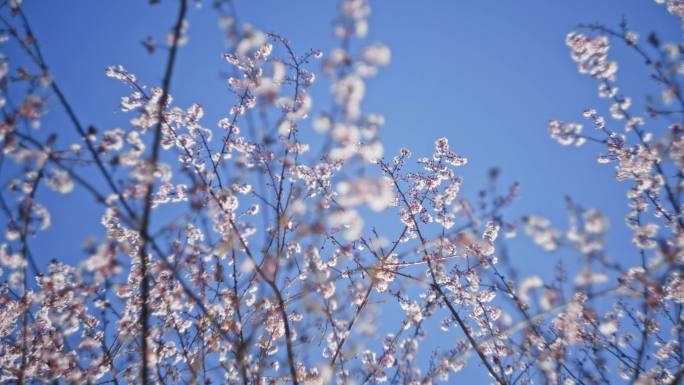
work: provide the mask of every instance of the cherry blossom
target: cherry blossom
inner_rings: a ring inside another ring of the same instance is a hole
[[[215,12],[226,46],[215,61],[224,71],[225,108],[211,112],[206,100],[186,101],[171,86],[177,78],[176,57],[186,55],[194,32],[188,25],[188,0],[178,0],[176,18],[167,21],[171,34],[142,36],[145,51],[169,59],[161,78],[144,76],[115,63],[103,71],[120,90],[120,126],[100,127],[81,124],[80,110],[61,90],[62,79],[52,74],[20,1],[0,5],[4,44],[15,44],[24,57],[0,56],[0,103],[5,119],[0,125],[0,149],[4,160],[0,252],[0,383],[149,384],[153,383],[306,384],[423,384],[459,382],[464,369],[481,373],[482,382],[500,384],[676,384],[683,379],[684,225],[681,200],[684,154],[681,42],[661,42],[657,37],[628,29],[626,20],[616,27],[582,23],[564,39],[579,73],[596,81],[599,99],[576,116],[552,118],[546,128],[553,142],[594,152],[600,167],[609,167],[626,190],[624,222],[568,196],[564,220],[513,209],[522,186],[517,182],[500,188],[499,168],[487,173],[488,185],[473,196],[468,188],[476,182],[464,177],[471,153],[454,137],[437,138],[429,154],[402,148],[392,155],[384,146],[385,116],[365,109],[364,99],[374,91],[368,80],[396,60],[387,44],[365,40],[373,23],[369,0],[341,0],[332,24],[334,44],[330,49],[302,49],[299,43],[241,18],[239,2],[219,1],[201,12]],[[67,241],[82,247],[76,264],[59,255],[45,256],[35,245],[64,213],[46,195],[93,200],[73,215],[75,220],[93,218],[101,236]],[[621,89],[610,44],[623,44],[646,68],[661,97],[642,102]],[[515,240],[535,246],[522,269],[511,261],[517,229],[526,236]],[[66,111],[68,135],[42,121],[54,108]],[[612,232],[625,226],[625,254],[612,255]],[[673,15],[684,20],[683,2],[658,0]],[[556,265],[548,275],[536,268],[533,257],[545,258]]]

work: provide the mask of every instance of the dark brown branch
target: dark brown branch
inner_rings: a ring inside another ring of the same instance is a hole
[[[39,166],[39,170],[33,184],[30,192],[26,199],[25,207],[21,211],[19,215],[24,218],[24,225],[21,233],[22,255],[24,262],[22,269],[23,291],[21,301],[24,307],[22,315],[22,320],[21,365],[18,380],[18,384],[22,385],[26,384],[26,380],[25,371],[28,365],[28,340],[29,318],[28,287],[28,271],[27,266],[29,258],[28,251],[28,234],[31,217],[31,211],[33,207],[33,202],[40,182],[44,175],[45,167],[47,164],[47,160]],[[52,146],[57,136],[52,135],[46,143],[46,147]]]
[[[152,153],[148,161],[148,179],[142,218],[139,233],[142,239],[139,249],[139,271],[141,282],[141,309],[139,321],[142,329],[140,338],[141,360],[141,384],[148,385],[147,338],[149,331],[149,317],[147,304],[149,293],[147,267],[147,245],[149,238],[148,229],[150,221],[154,183],[153,182],[154,174],[159,156],[163,118],[163,113],[168,99],[170,86],[181,32],[187,9],[187,0],[181,0],[178,18],[174,30],[173,42],[169,54],[165,73],[162,85],[162,94],[159,101],[158,120],[154,132],[152,147]]]

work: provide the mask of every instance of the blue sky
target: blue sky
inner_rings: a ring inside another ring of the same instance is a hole
[[[392,48],[392,63],[369,81],[363,110],[383,114],[387,120],[382,133],[387,154],[392,155],[404,145],[417,154],[432,154],[434,139],[447,136],[453,149],[471,160],[460,172],[465,179],[464,194],[474,198],[477,190],[485,186],[485,174],[490,167],[500,166],[504,183],[521,182],[521,197],[510,211],[512,216],[534,213],[551,218],[559,227],[565,228],[564,196],[569,195],[582,206],[602,209],[611,221],[607,252],[616,259],[637,257],[623,254],[631,236],[624,224],[626,185],[615,182],[613,165],[597,165],[595,154],[600,150],[590,144],[580,149],[560,147],[547,136],[546,126],[549,119],[582,121],[582,110],[593,107],[605,113],[608,104],[596,96],[596,81],[579,73],[563,40],[578,22],[598,22],[617,27],[623,16],[642,39],[655,28],[663,40],[680,40],[682,31],[678,21],[652,0],[406,1],[374,1],[368,43],[380,41]],[[159,85],[167,55],[149,55],[139,42],[151,34],[158,38],[169,32],[175,19],[176,1],[164,0],[158,6],[149,6],[146,1],[48,1],[26,0],[23,4],[53,74],[84,123],[107,129],[125,125],[130,116],[118,111],[119,99],[127,90],[103,74],[108,65],[122,64],[150,85]],[[205,104],[205,124],[210,127],[227,113],[234,101],[219,73],[230,69],[221,56],[225,49],[215,13],[208,7],[191,9],[189,16],[189,44],[180,50],[171,92],[179,105],[186,106],[194,102]],[[239,17],[266,31],[274,31],[289,39],[300,53],[313,47],[327,52],[334,46],[331,30],[337,2],[325,0],[236,0]],[[53,258],[77,263],[80,242],[87,234],[102,236],[99,206],[84,204],[91,198],[79,191],[65,197],[45,190],[38,197],[52,208],[53,227],[35,240],[34,253],[45,262]],[[609,55],[623,64],[618,73],[618,86],[634,99],[637,112],[647,94],[660,95],[656,87],[648,81],[648,70],[633,53],[617,43]],[[523,239],[513,243],[514,262],[525,273],[548,271],[561,257],[572,261],[573,255],[547,255]],[[51,100],[51,113],[42,124],[57,126],[68,140],[73,132],[55,99]],[[314,111],[330,107],[326,81],[314,86]],[[647,121],[660,129],[666,126],[666,121]]]
[[[608,239],[616,253],[628,235],[622,220],[626,211],[625,186],[615,181],[613,167],[595,163],[596,148],[590,145],[577,149],[558,146],[547,136],[546,125],[549,119],[582,121],[581,112],[588,107],[607,108],[606,102],[597,98],[595,80],[579,75],[564,43],[565,35],[579,22],[599,21],[615,27],[624,15],[632,29],[641,33],[642,38],[655,27],[664,40],[680,38],[681,31],[677,21],[661,6],[649,0],[576,1],[425,1],[374,2],[368,42],[381,41],[392,47],[392,63],[369,81],[363,110],[385,114],[386,122],[382,135],[388,155],[407,145],[416,154],[431,154],[436,137],[447,136],[453,149],[470,159],[469,166],[459,169],[465,179],[464,191],[471,196],[485,185],[486,171],[493,166],[501,167],[504,182],[521,182],[521,195],[512,214],[535,213],[549,217],[562,226],[565,222],[563,199],[567,194],[586,207],[597,207],[607,213],[613,225]],[[142,1],[94,2],[90,1],[44,2],[27,0],[24,6],[53,73],[83,122],[104,129],[125,125],[130,117],[118,111],[118,100],[127,90],[103,75],[107,65],[122,64],[152,86],[160,82],[166,55],[148,55],[139,42],[149,35],[159,38],[170,31],[175,15],[175,2],[167,0],[153,7]],[[204,103],[208,127],[225,114],[234,101],[219,74],[230,67],[221,59],[224,47],[215,13],[207,6],[189,11],[189,44],[181,49],[171,91],[180,106],[195,102]],[[240,18],[265,31],[275,31],[288,38],[298,50],[333,48],[331,21],[335,16],[337,2],[313,0],[289,1],[236,1]],[[75,217],[68,214],[76,208],[84,210],[85,194],[76,193],[65,198],[46,191],[46,199],[60,199],[60,205],[53,210],[54,226],[35,247],[67,254],[59,257],[71,260],[79,245],[72,242],[64,244],[66,229],[73,233]],[[610,55],[624,64],[618,74],[618,84],[639,106],[647,94],[659,94],[647,80],[647,68],[631,53],[617,43]],[[45,125],[57,125],[68,139],[72,131],[54,98]],[[314,109],[330,107],[326,82],[314,85]],[[99,220],[98,211],[75,218],[92,220],[82,224],[83,234],[91,233]],[[548,256],[523,247],[525,261],[545,262]]]

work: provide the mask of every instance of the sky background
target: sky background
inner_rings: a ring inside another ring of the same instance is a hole
[[[600,22],[616,28],[624,15],[631,29],[640,33],[642,39],[655,28],[662,40],[680,40],[683,33],[678,21],[652,0],[406,1],[374,1],[367,44],[380,40],[392,49],[392,63],[368,81],[363,111],[383,114],[387,120],[382,132],[387,156],[392,156],[404,145],[418,155],[432,154],[435,139],[446,135],[453,149],[471,162],[459,170],[465,181],[463,194],[474,199],[476,191],[485,186],[487,169],[500,166],[504,183],[521,182],[521,195],[508,217],[532,213],[548,217],[562,229],[567,225],[563,199],[567,195],[585,207],[599,207],[611,221],[607,250],[612,257],[623,262],[637,257],[629,246],[631,235],[624,225],[627,185],[614,181],[614,166],[596,163],[597,148],[589,144],[579,149],[560,146],[547,136],[547,120],[583,121],[582,110],[592,107],[607,115],[607,102],[596,97],[596,80],[579,74],[565,44],[565,36],[578,22]],[[125,125],[131,116],[118,111],[119,99],[129,90],[103,74],[107,66],[121,64],[149,85],[159,85],[165,67],[166,53],[149,55],[139,42],[151,34],[158,39],[170,31],[176,16],[177,1],[165,0],[153,7],[145,1],[49,1],[25,0],[24,7],[53,75],[85,124],[92,124],[103,130]],[[230,69],[221,56],[225,48],[216,13],[207,6],[189,10],[189,44],[180,49],[171,92],[180,107],[196,102],[205,105],[205,125],[210,128],[235,103],[219,73]],[[236,0],[239,18],[266,32],[274,31],[289,39],[299,53],[315,47],[326,53],[335,45],[331,33],[337,2],[324,0]],[[34,240],[34,253],[43,263],[53,258],[75,263],[81,259],[80,244],[86,235],[102,235],[99,206],[85,204],[92,199],[78,189],[66,197],[42,188],[38,198],[52,209],[53,227]],[[648,94],[660,95],[649,81],[647,67],[633,54],[616,42],[609,56],[621,63],[617,85],[635,101],[636,112]],[[517,267],[525,274],[547,271],[561,258],[575,258],[567,253],[546,254],[522,238],[511,245]],[[54,98],[44,124],[58,127],[67,139],[73,130]],[[314,86],[314,111],[330,107],[327,81]],[[647,121],[662,130],[666,121]]]

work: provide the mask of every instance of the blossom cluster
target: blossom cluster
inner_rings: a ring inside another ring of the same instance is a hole
[[[483,372],[482,381],[498,384],[678,384],[684,376],[684,273],[684,222],[681,199],[684,182],[684,104],[679,85],[684,66],[681,45],[651,39],[648,47],[624,23],[618,31],[601,25],[582,25],[566,37],[572,60],[598,83],[599,97],[609,102],[605,116],[590,107],[582,115],[587,124],[550,120],[549,136],[562,145],[598,145],[598,163],[615,166],[616,180],[627,184],[625,223],[631,234],[632,255],[610,256],[606,241],[610,228],[621,224],[597,210],[566,199],[567,228],[532,212],[518,218],[509,209],[520,193],[516,182],[501,190],[498,168],[489,172],[489,186],[472,199],[462,192],[467,149],[458,149],[458,138],[437,138],[432,154],[414,156],[408,147],[388,156],[381,141],[384,116],[363,110],[368,80],[391,62],[391,49],[380,42],[366,43],[372,12],[369,0],[341,0],[333,27],[335,49],[299,51],[297,43],[242,20],[233,1],[216,1],[213,5],[225,37],[224,84],[231,103],[213,123],[201,102],[179,106],[169,89],[176,55],[182,55],[189,39],[188,0],[178,0],[178,19],[161,46],[150,36],[142,44],[151,55],[169,55],[162,83],[154,87],[122,65],[112,65],[103,72],[125,90],[118,106],[128,121],[110,128],[86,127],[50,72],[19,1],[0,4],[8,44],[21,48],[24,57],[0,56],[0,98],[4,119],[0,126],[2,168],[0,264],[0,383],[149,384],[153,383],[306,384],[428,384],[453,381],[466,366]],[[91,208],[75,215],[97,214],[101,236],[82,240],[80,263],[71,265],[34,252],[36,244],[60,211],[47,203],[46,194],[71,194],[78,192],[94,198]],[[611,41],[620,41],[646,61],[651,77],[663,88],[662,99],[646,106],[643,114],[617,87],[618,63],[608,57]],[[519,228],[540,253],[577,256],[576,262],[559,263],[552,274],[519,275],[509,244]],[[71,135],[40,125],[51,97],[67,114]],[[330,95],[329,110],[313,102],[314,88],[323,83]],[[683,18],[684,4],[667,0],[668,12]]]

